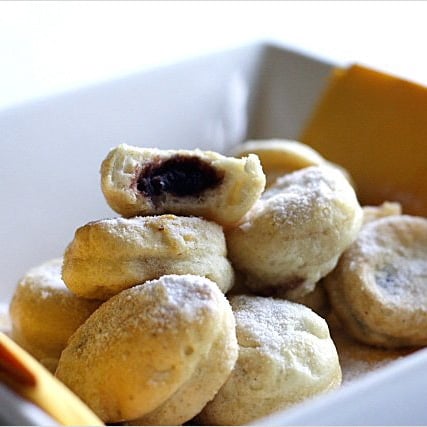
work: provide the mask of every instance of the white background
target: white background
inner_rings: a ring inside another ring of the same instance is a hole
[[[420,1],[371,1],[367,2],[337,1],[206,1],[108,2],[100,1],[40,2],[0,1],[0,110],[35,98],[47,96],[79,87],[129,74],[145,68],[174,62],[184,58],[262,39],[268,39],[343,63],[356,61],[427,84],[427,3]]]

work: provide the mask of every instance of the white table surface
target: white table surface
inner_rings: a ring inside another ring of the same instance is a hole
[[[427,84],[427,2],[395,1],[358,2],[344,1],[188,1],[127,2],[99,1],[43,2],[1,1],[0,9],[0,110],[28,101],[122,76],[147,68],[174,62],[189,57],[243,44],[260,39],[272,40],[341,63],[358,62]]]

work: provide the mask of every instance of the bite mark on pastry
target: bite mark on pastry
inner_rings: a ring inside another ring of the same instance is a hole
[[[189,216],[199,216],[225,226],[234,226],[252,207],[258,200],[265,187],[265,176],[258,157],[252,153],[243,158],[228,157],[212,151],[192,150],[167,150],[137,147],[121,144],[110,151],[101,166],[101,188],[110,207],[124,217],[170,214]]]

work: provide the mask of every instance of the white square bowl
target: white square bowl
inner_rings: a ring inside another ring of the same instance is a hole
[[[119,143],[166,148],[201,148],[225,152],[228,148],[249,138],[297,138],[304,124],[325,86],[330,73],[335,65],[282,47],[264,43],[260,43],[229,51],[205,56],[172,66],[155,69],[114,81],[0,112],[1,179],[0,244],[0,301],[8,304],[18,279],[30,268],[48,259],[62,255],[67,244],[72,240],[75,229],[88,221],[115,215],[107,205],[100,190],[99,167],[108,150]],[[427,352],[420,351],[338,390],[258,422],[264,425],[427,425],[427,406],[425,400],[427,385]]]

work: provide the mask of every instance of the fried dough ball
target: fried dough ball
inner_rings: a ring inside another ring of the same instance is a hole
[[[201,216],[223,225],[235,224],[247,212],[258,199],[265,186],[265,176],[257,156],[252,154],[242,159],[227,157],[211,151],[191,150],[162,150],[154,148],[140,148],[122,144],[110,151],[101,167],[101,187],[108,204],[117,212],[126,217],[141,215],[155,215],[167,213]]]
[[[234,317],[228,301],[215,283],[205,278],[189,275],[168,275],[121,292],[103,304],[77,331],[71,338],[60,359],[56,375],[62,381],[93,409],[104,422],[111,423],[134,420],[135,424],[179,425],[194,417],[217,392],[229,375],[236,361],[238,353]]]
[[[396,348],[408,346],[421,346],[427,344],[427,219],[419,217],[402,215],[385,217],[371,222],[363,227],[356,240],[343,254],[335,270],[323,280],[328,293],[332,307],[348,332],[354,337],[362,342],[387,348]]]
[[[201,218],[193,217],[180,217],[173,215],[162,215],[145,217],[107,219],[91,222],[78,229],[64,256],[63,275],[64,282],[77,295],[88,298],[95,298],[105,300],[124,289],[167,274],[193,274],[207,277],[216,283],[224,293],[233,285],[234,275],[233,270],[228,259],[224,234],[221,226]]]
[[[237,227],[230,229],[227,233],[227,241],[230,259],[236,269],[246,276],[245,284],[255,292],[264,295],[282,296],[290,299],[299,298],[308,293],[313,291],[317,282],[334,268],[342,252],[354,241],[361,226],[362,218],[362,211],[353,189],[341,173],[327,166],[313,166],[286,175],[279,179],[276,184],[266,191],[260,200]]]
[[[100,301],[83,299],[76,296],[67,288],[61,278],[62,258],[56,258],[30,270],[19,282],[13,296],[10,306],[10,316],[12,328],[11,335],[14,340],[43,364],[50,370],[54,371],[61,353],[70,337],[75,331],[100,305]]]
[[[229,298],[236,321],[237,338],[239,345],[239,357],[231,375],[212,401],[208,403],[197,419],[207,425],[245,425],[259,418],[288,407],[318,394],[337,388],[341,382],[341,371],[335,346],[330,337],[328,327],[324,320],[307,307],[290,301],[256,296],[238,295]]]

